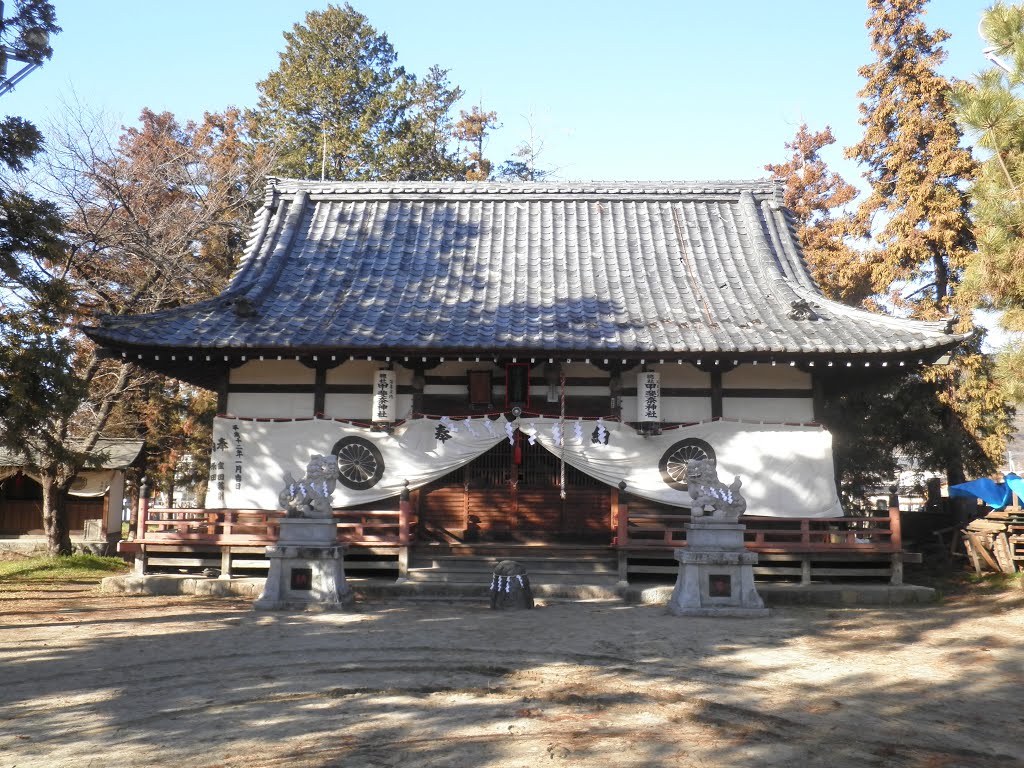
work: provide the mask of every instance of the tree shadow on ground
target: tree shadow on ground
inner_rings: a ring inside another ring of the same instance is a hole
[[[556,602],[529,612],[493,612],[482,602],[365,602],[352,614],[256,613],[243,601],[118,600],[119,613],[109,621],[86,619],[58,625],[38,621],[15,623],[0,641],[0,746],[20,765],[71,765],[82,753],[126,764],[225,765],[508,766],[550,764],[645,766],[678,765],[1019,766],[1022,623],[1021,602],[984,596],[927,607],[854,609],[779,608],[767,619],[678,618],[658,606]]]

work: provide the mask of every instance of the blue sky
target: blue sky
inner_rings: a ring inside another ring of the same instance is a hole
[[[763,164],[785,159],[784,145],[804,119],[816,130],[830,124],[842,147],[858,140],[858,67],[872,60],[864,23],[868,14],[863,0],[731,0],[637,0],[627,3],[598,0],[519,0],[507,3],[454,0],[355,0],[352,5],[389,37],[406,69],[422,74],[433,63],[450,69],[451,80],[465,89],[464,108],[482,99],[485,109],[497,110],[504,126],[491,140],[487,155],[500,163],[533,128],[545,145],[542,162],[566,179],[738,179],[764,176]],[[108,113],[123,125],[133,123],[142,107],[170,111],[184,119],[226,107],[255,105],[256,83],[276,67],[284,31],[326,2],[270,2],[266,0],[90,0],[54,0],[62,33],[54,39],[55,57],[0,100],[2,113],[22,115],[41,124],[69,98]],[[926,20],[951,32],[945,74],[965,78],[985,67],[976,25],[989,0],[931,0]],[[859,183],[859,172],[835,147],[825,157],[852,182]]]

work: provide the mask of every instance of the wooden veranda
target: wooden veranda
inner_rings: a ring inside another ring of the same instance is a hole
[[[339,543],[347,543],[346,568],[359,575],[403,579],[413,577],[425,558],[433,557],[449,564],[469,557],[495,560],[526,553],[534,563],[548,556],[565,560],[575,556],[604,556],[617,565],[610,577],[618,582],[672,579],[677,571],[673,550],[687,546],[685,525],[691,518],[682,507],[669,510],[635,498],[625,499],[612,489],[608,544],[595,544],[592,538],[585,541],[541,541],[510,537],[494,540],[460,537],[454,533],[422,525],[412,501],[403,498],[395,508],[335,509]],[[887,580],[895,586],[903,582],[903,562],[920,562],[920,554],[904,551],[898,507],[870,517],[816,518],[743,517],[747,549],[760,554],[754,575],[759,579],[783,579],[807,583],[840,579]],[[131,539],[119,543],[119,552],[136,556],[136,573],[217,571],[221,576],[258,575],[267,569],[263,548],[276,542],[282,512],[251,509],[178,509],[152,508],[142,499]]]

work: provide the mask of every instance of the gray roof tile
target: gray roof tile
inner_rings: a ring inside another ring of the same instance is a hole
[[[777,186],[770,181],[674,183],[327,183],[271,179],[264,208],[257,212],[247,251],[226,291],[215,300],[150,315],[108,318],[86,331],[100,343],[114,348],[193,349],[231,348],[293,354],[317,350],[499,353],[503,351],[659,353],[833,354],[912,353],[948,348],[960,338],[946,332],[945,324],[894,319],[847,307],[825,298],[807,271]],[[817,320],[792,319],[793,302],[803,300],[813,305]],[[239,298],[256,308],[250,317],[235,312]]]

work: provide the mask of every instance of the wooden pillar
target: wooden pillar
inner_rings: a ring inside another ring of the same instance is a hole
[[[890,498],[889,519],[891,535],[890,540],[891,547],[895,550],[902,550],[901,515],[899,507],[898,497],[893,494]]]
[[[816,422],[823,423],[825,415],[825,405],[824,386],[822,378],[816,373],[812,373],[812,399],[813,417]]]
[[[711,395],[711,414],[712,418],[722,418],[724,410],[723,405],[723,396],[722,373],[719,369],[710,371]]]
[[[415,413],[423,413],[423,402],[425,383],[425,374],[423,366],[417,366],[413,368],[412,387],[412,411]]]
[[[620,418],[622,411],[622,373],[620,364],[616,364],[610,371],[609,386],[611,415],[616,418]]]
[[[628,505],[624,502],[620,500],[620,491],[625,491],[625,482],[621,482],[618,489],[612,489],[611,494],[612,507],[616,528],[616,543],[621,547],[629,545],[628,519]]]
[[[226,414],[228,411],[229,389],[229,380],[230,376],[229,372],[226,368],[221,374],[217,383],[216,389],[217,395],[217,414]]]
[[[398,580],[402,582],[408,578],[409,558],[409,553],[411,542],[411,524],[413,513],[413,505],[407,480],[400,495],[399,514]]]
[[[902,541],[901,522],[901,515],[899,507],[899,500],[896,487],[890,487],[889,506],[890,546],[892,548],[890,584],[896,586],[902,585],[903,579]]]
[[[400,495],[399,516],[399,544],[406,547],[410,542],[411,538],[410,531],[412,512],[412,507],[410,497],[410,491],[408,487],[407,480]]]
[[[317,366],[315,370],[314,399],[314,416],[323,416],[326,410],[326,386],[327,368],[324,366]]]

